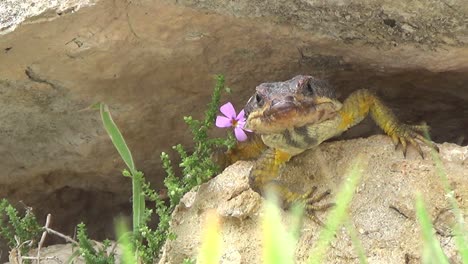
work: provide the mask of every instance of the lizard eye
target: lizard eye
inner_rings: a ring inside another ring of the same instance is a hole
[[[313,88],[310,80],[307,80],[307,81],[303,89],[304,93],[304,94],[308,95],[312,95],[314,94],[314,90]]]
[[[255,98],[256,102],[259,107],[262,107],[264,102],[263,103],[263,98],[257,93],[255,96]]]

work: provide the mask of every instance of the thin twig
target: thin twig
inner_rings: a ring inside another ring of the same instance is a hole
[[[51,216],[51,214],[48,214],[46,218],[46,222],[44,228],[44,232],[42,234],[40,241],[38,245],[37,258],[37,263],[40,264],[41,257],[40,256],[40,252],[44,242],[47,235],[47,233],[46,229],[49,228]]]
[[[56,256],[45,257],[41,257],[40,259],[36,257],[32,257],[24,256],[26,257],[22,257],[22,259],[37,260],[38,263],[41,260],[54,260],[58,263],[62,264],[63,262]]]
[[[9,260],[11,264],[22,264],[21,255],[18,248],[14,247],[9,253]]]
[[[32,246],[32,244],[33,240],[27,240],[21,243],[21,242],[18,236],[15,235],[14,238],[17,245],[17,246],[13,248],[10,252],[9,257],[10,262],[14,264],[23,264],[23,263],[22,259],[24,258],[21,254],[21,248],[25,245],[30,244],[27,246]]]
[[[112,247],[110,253],[108,254],[111,254],[115,252],[116,248],[118,245],[118,241],[116,241]]]
[[[43,229],[49,233],[53,234],[60,237],[64,239],[68,242],[72,243],[77,246],[79,246],[79,243],[70,237],[63,234],[50,228],[46,227]]]

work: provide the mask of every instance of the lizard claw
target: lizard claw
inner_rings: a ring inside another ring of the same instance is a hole
[[[301,197],[304,204],[305,209],[307,213],[311,218],[312,220],[321,226],[324,226],[324,223],[317,217],[316,212],[323,211],[325,211],[335,205],[334,203],[329,203],[318,205],[317,203],[321,202],[323,200],[328,196],[331,194],[330,190],[326,190],[326,191],[318,195],[316,195],[317,187],[313,186],[311,190],[307,192]]]
[[[424,123],[420,125],[411,125],[401,124],[394,129],[391,133],[389,133],[395,146],[395,149],[401,144],[404,157],[406,158],[407,149],[408,143],[416,148],[420,156],[424,159],[424,154],[419,143],[415,140],[418,140],[422,142],[426,145],[435,150],[439,153],[439,149],[436,144],[423,136],[425,134],[429,131],[429,126],[425,123]]]

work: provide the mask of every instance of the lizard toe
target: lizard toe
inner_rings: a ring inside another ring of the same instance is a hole
[[[392,140],[395,146],[395,149],[401,144],[404,157],[406,158],[408,144],[414,147],[417,151],[420,156],[424,159],[424,152],[422,151],[421,144],[423,144],[437,151],[440,151],[436,144],[422,135],[426,134],[430,127],[424,123],[420,125],[410,125],[402,124],[395,126],[394,130],[388,133]]]
[[[323,224],[318,218],[316,214],[318,212],[327,210],[335,205],[334,203],[328,203],[318,204],[321,202],[327,197],[331,194],[330,190],[327,190],[320,194],[316,195],[317,191],[317,187],[313,186],[311,190],[302,196],[302,198],[305,208],[306,211],[313,221],[322,226],[323,226]]]

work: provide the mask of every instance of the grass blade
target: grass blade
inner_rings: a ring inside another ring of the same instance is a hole
[[[315,246],[312,250],[309,259],[309,263],[318,264],[323,263],[323,259],[330,243],[333,239],[337,229],[347,220],[347,210],[353,196],[356,187],[360,179],[361,175],[359,171],[360,162],[356,162],[353,166],[341,189],[336,196],[336,202],[337,204],[330,212],[325,223],[326,227],[321,230],[318,240]]]
[[[132,177],[132,197],[133,219],[133,229],[134,235],[139,231],[139,227],[143,224],[144,220],[144,215],[145,205],[144,194],[142,190],[143,178],[143,174],[135,169],[134,161],[133,160],[132,155],[120,131],[114,121],[106,104],[100,103],[100,112],[103,124],[115,147],[129,169]]]
[[[360,240],[359,240],[357,232],[351,221],[347,221],[346,224],[346,229],[348,230],[348,234],[349,234],[353,245],[356,251],[359,258],[360,263],[363,264],[367,264],[368,262],[365,252],[364,248]]]
[[[287,232],[281,220],[280,209],[278,205],[278,199],[273,192],[267,192],[267,198],[265,202],[265,213],[262,220],[263,250],[263,263],[270,264],[294,264],[294,258],[295,248],[297,241],[295,238],[296,229],[291,232]]]
[[[221,220],[216,211],[212,211],[208,213],[204,227],[203,233],[202,244],[199,254],[197,263],[202,264],[218,264],[221,258],[222,252],[221,226]]]
[[[422,262],[426,264],[432,263],[436,264],[449,264],[449,262],[441,247],[439,242],[434,235],[433,227],[428,213],[425,208],[423,200],[419,193],[416,198],[416,215],[421,227],[423,242],[423,247]]]
[[[131,152],[130,151],[122,135],[117,126],[112,118],[109,110],[106,104],[100,103],[100,110],[101,118],[103,122],[104,126],[114,145],[121,157],[133,175],[135,171],[135,167]]]
[[[466,231],[464,219],[463,214],[459,206],[457,201],[454,196],[454,192],[451,187],[449,181],[448,177],[442,162],[440,155],[436,150],[432,149],[431,151],[431,155],[436,167],[436,171],[440,179],[454,215],[456,220],[456,223],[453,229],[454,237],[457,248],[462,260],[463,264],[468,264],[468,235]],[[425,131],[425,137],[430,141],[430,137],[428,131]]]

